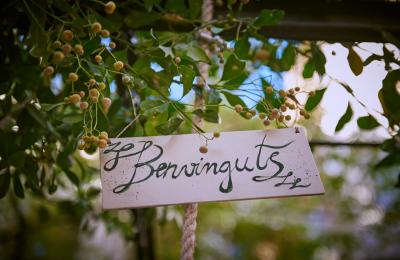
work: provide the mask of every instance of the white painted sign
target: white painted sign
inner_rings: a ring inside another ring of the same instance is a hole
[[[144,207],[197,202],[222,201],[323,194],[324,189],[307,140],[302,129],[285,128],[287,129],[231,132],[223,132],[220,137],[208,142],[208,153],[204,154],[199,152],[199,147],[205,144],[204,138],[197,134],[110,139],[112,144],[100,151],[103,209],[110,209]]]

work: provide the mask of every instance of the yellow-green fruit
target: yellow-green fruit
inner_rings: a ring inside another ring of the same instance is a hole
[[[98,22],[96,22],[91,25],[91,29],[93,33],[97,33],[101,32],[102,28],[102,25]]]
[[[213,135],[213,137],[218,138],[220,137],[220,132],[214,132]]]
[[[64,32],[63,30],[62,37],[63,39],[68,42],[73,40],[74,39],[74,35],[72,31],[70,30],[65,30]]]
[[[266,118],[266,114],[264,113],[259,113],[259,118],[262,120]]]
[[[175,57],[175,63],[179,64],[181,62],[181,58],[179,57]]]
[[[100,31],[102,32],[101,33],[102,37],[109,37],[110,36],[110,32],[108,30],[104,29]]]
[[[106,3],[104,7],[104,9],[105,13],[110,14],[114,13],[114,12],[116,8],[116,4],[112,1],[110,1]]]
[[[253,109],[249,111],[252,115],[253,116],[255,116],[257,112],[255,112],[257,111]]]
[[[57,40],[53,42],[51,46],[51,48],[56,49],[57,49],[61,48],[62,44],[60,41]]]
[[[253,116],[254,115],[250,112],[247,112],[245,115],[245,116],[247,119],[251,119]]]
[[[61,48],[62,52],[66,55],[69,54],[72,50],[72,48],[70,44],[64,44]]]
[[[287,121],[291,120],[291,116],[290,115],[286,115],[285,118],[286,122]]]
[[[55,51],[53,54],[52,62],[53,61],[55,63],[59,63],[64,60],[65,57],[63,52],[59,51]]]
[[[104,131],[103,131],[99,134],[99,138],[102,139],[106,139],[107,141],[108,137],[108,133]]]
[[[310,114],[309,113],[305,113],[304,116],[305,119],[309,119],[310,118]]]
[[[51,66],[46,67],[43,71],[43,75],[48,77],[52,75],[54,72],[54,68]]]
[[[286,92],[284,90],[280,90],[279,93],[280,96],[282,97],[286,97]]]
[[[107,140],[101,139],[98,141],[98,144],[99,148],[105,148],[107,145]]]
[[[97,89],[93,88],[89,90],[89,93],[91,97],[99,97],[99,91]]]
[[[110,42],[109,45],[109,47],[113,49],[116,48],[116,43],[114,42]]]
[[[78,79],[79,78],[77,74],[72,72],[70,74],[69,72],[68,79],[72,82],[76,82]]]
[[[87,143],[91,141],[91,139],[88,135],[84,135],[82,138],[85,143]]]
[[[287,106],[283,104],[280,109],[282,112],[286,112],[287,108]]]
[[[98,84],[98,86],[100,90],[104,90],[106,87],[105,83],[101,82]]]
[[[103,62],[102,61],[102,56],[100,55],[96,55],[95,58],[94,58],[97,63]]]
[[[123,83],[128,84],[131,80],[130,76],[128,75],[124,75],[122,78]]]
[[[97,103],[98,101],[98,97],[91,97],[91,102],[93,103]]]
[[[77,55],[82,56],[84,54],[84,50],[82,45],[81,44],[77,44],[74,46],[74,50]]]
[[[235,105],[235,110],[237,113],[241,113],[243,111],[243,107],[239,104]]]
[[[106,97],[102,99],[102,105],[104,110],[107,111],[109,107],[110,107],[112,102],[110,98]]]
[[[283,114],[282,116],[281,114],[278,118],[279,123],[280,122],[283,122],[284,118]]]
[[[124,63],[122,61],[118,61],[113,64],[115,70],[119,71],[124,67]]]
[[[81,97],[82,99],[85,95],[85,92],[84,91],[80,91],[79,94]]]
[[[74,94],[72,95],[71,95],[69,99],[71,103],[76,104],[80,102],[81,100],[81,98],[79,94]]]
[[[79,150],[84,150],[85,148],[85,144],[83,143],[81,144],[79,144],[78,147]]]
[[[88,102],[81,102],[80,104],[80,108],[83,110],[86,110],[89,106]]]
[[[266,92],[267,94],[271,94],[273,91],[273,87],[272,86],[268,86],[267,88],[266,86]]]
[[[207,154],[208,150],[207,146],[200,146],[199,150],[201,154],[202,153],[205,154],[206,152]]]

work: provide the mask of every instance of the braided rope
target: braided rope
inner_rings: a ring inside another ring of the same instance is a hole
[[[182,244],[181,249],[181,260],[192,260],[194,253],[195,249],[196,239],[195,233],[197,225],[198,203],[192,203],[185,206],[185,210],[183,224]],[[203,22],[211,21],[213,14],[213,5],[212,0],[203,0],[201,18]],[[199,79],[199,81],[206,81],[208,77],[208,64],[204,63],[199,63],[199,70],[202,79]],[[196,108],[204,108],[205,99],[203,93],[196,93],[195,100],[194,104]],[[193,122],[199,126],[203,126],[204,122],[201,118],[196,116]],[[209,56],[210,54],[207,43],[202,43],[201,46],[206,52]],[[201,33],[209,34],[211,37],[211,32],[205,30]]]

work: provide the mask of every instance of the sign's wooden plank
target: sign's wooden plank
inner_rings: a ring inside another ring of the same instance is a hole
[[[324,189],[307,140],[302,128],[298,133],[292,127],[287,129],[231,132],[223,132],[220,137],[208,142],[208,153],[204,154],[200,153],[198,149],[205,142],[204,138],[197,134],[110,139],[112,144],[100,151],[103,209],[110,209],[145,207],[196,202],[223,201],[279,197],[324,194]]]

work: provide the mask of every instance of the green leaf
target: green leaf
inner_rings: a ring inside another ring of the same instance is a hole
[[[379,98],[383,107],[385,116],[389,119],[389,125],[392,126],[400,122],[400,95],[397,89],[397,85],[400,80],[400,69],[389,71],[385,78],[382,82],[383,87],[379,93]]]
[[[363,64],[364,66],[364,67],[368,65],[372,62],[374,61],[378,61],[382,60],[382,56],[376,55],[377,54],[373,54],[371,55],[365,60]]]
[[[241,61],[233,54],[231,54],[227,60],[225,65],[224,67],[223,74],[221,80],[222,81],[226,81],[234,79],[241,75],[245,67],[245,62]]]
[[[278,24],[278,23],[284,16],[284,12],[283,10],[279,10],[273,9],[272,10],[268,9],[262,9],[260,15],[254,22],[253,25],[257,27],[269,26]]]
[[[195,19],[199,17],[201,11],[202,1],[200,0],[190,0],[192,1],[188,1],[189,5],[189,11],[190,19]]]
[[[168,106],[168,104],[166,104],[161,100],[144,100],[140,105],[141,110],[144,116],[154,116],[159,114],[167,110]]]
[[[347,108],[345,112],[339,120],[336,126],[335,131],[336,132],[340,131],[345,125],[346,124],[350,121],[353,115],[353,111],[351,106],[349,102]]]
[[[305,65],[303,71],[303,76],[305,79],[310,78],[312,77],[316,69],[314,60],[312,59],[314,58],[310,58]]]
[[[173,59],[174,55],[174,54],[172,50],[172,47],[168,47],[160,45],[159,48],[164,52],[165,56],[166,57],[171,56]]]
[[[166,122],[158,125],[154,128],[158,131],[157,132],[163,135],[167,135],[171,134],[178,129],[178,128],[183,121],[181,118],[176,117],[172,117]]]
[[[369,115],[367,116],[366,116],[358,118],[357,123],[360,129],[369,130],[373,129],[379,126],[380,125],[375,118],[370,115]]]
[[[73,114],[62,115],[62,119],[61,117],[62,122],[69,124],[74,124],[82,121],[83,119],[83,114],[79,114],[71,113]]]
[[[79,187],[79,179],[77,175],[75,173],[68,169],[63,169],[66,175],[71,182],[77,187]]]
[[[247,59],[248,57],[249,52],[250,48],[250,44],[247,37],[244,37],[240,39],[235,43],[234,52],[240,59]]]
[[[124,21],[127,26],[133,29],[135,29],[149,25],[153,23],[161,18],[161,16],[153,12],[149,13],[146,12],[132,11],[125,17]]]
[[[160,0],[144,0],[144,4],[145,8],[147,11],[148,12],[150,13],[152,11],[154,4],[159,4],[160,2]]]
[[[181,75],[182,73],[182,78],[181,78],[183,85],[183,96],[185,96],[192,88],[194,79],[196,76],[196,72],[192,69],[189,67],[185,65],[181,65],[179,68]]]
[[[4,168],[0,170],[0,199],[4,197],[7,193],[9,188],[11,177],[10,173],[8,169],[9,168]]]
[[[19,174],[13,174],[12,178],[13,180],[13,186],[15,195],[19,198],[24,198],[24,190],[20,179],[18,175]]]
[[[284,50],[282,56],[282,60],[283,66],[285,71],[289,70],[294,64],[295,63],[296,53],[295,49],[293,46],[289,44]]]
[[[188,46],[186,55],[192,59],[194,61],[200,61],[208,63],[210,63],[210,60],[204,50],[193,44],[192,44]]]
[[[312,45],[313,60],[315,64],[315,70],[321,75],[325,74],[325,68],[326,60],[325,56],[321,50],[317,45]]]
[[[349,52],[347,58],[349,65],[353,73],[357,76],[361,74],[363,70],[363,62],[360,56],[355,52],[353,48],[348,48]]]
[[[206,121],[213,123],[220,123],[220,118],[218,112],[218,111],[210,109],[203,110],[199,109],[196,110],[192,112]]]
[[[247,107],[243,100],[238,96],[235,95],[231,93],[226,91],[222,91],[222,92],[226,98],[229,104],[234,107],[234,106],[239,104],[240,105],[244,108],[246,108]]]
[[[321,101],[326,90],[326,88],[324,88],[316,91],[314,96],[310,96],[307,101],[305,107],[306,110],[309,111],[313,110],[320,102]]]

